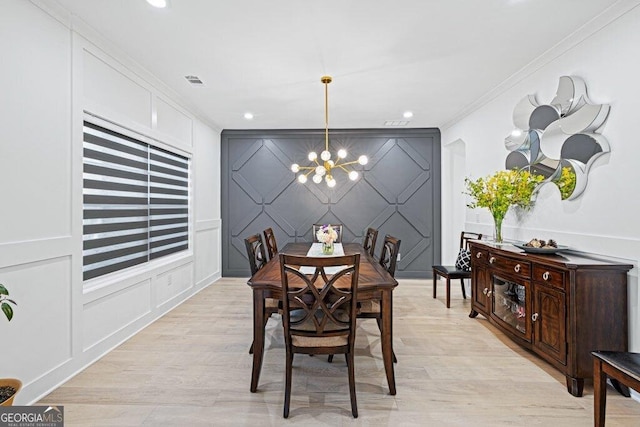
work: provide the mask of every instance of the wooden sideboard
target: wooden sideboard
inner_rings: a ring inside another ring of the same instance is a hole
[[[498,244],[474,240],[470,245],[472,264],[472,309],[469,316],[473,318],[481,314],[513,340],[543,358],[565,374],[568,391],[576,397],[582,396],[585,377],[592,379],[593,367],[591,351],[603,350],[624,351],[628,350],[627,273],[633,266],[604,260],[594,255],[563,252],[556,254],[537,254],[527,253],[510,244]]]

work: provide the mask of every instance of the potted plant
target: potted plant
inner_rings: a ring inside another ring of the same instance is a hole
[[[528,171],[515,169],[513,170],[502,170],[486,177],[479,178],[475,181],[465,178],[465,183],[468,195],[475,199],[470,203],[466,205],[470,208],[480,207],[489,209],[493,217],[495,230],[494,237],[495,241],[499,243],[503,241],[501,228],[503,220],[511,206],[517,206],[525,210],[530,208],[533,203],[532,197],[537,187],[545,178],[541,175],[533,174]]]
[[[22,385],[21,380],[10,378],[0,378],[0,406],[11,406],[16,394],[20,389]],[[3,284],[0,284],[0,308],[6,317],[8,321],[11,321],[13,317],[13,309],[12,305],[18,305],[15,301],[9,298],[9,292]]]

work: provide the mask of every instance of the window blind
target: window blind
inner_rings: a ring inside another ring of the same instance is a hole
[[[166,255],[188,249],[189,160],[185,157],[174,154],[89,122],[84,122],[83,152],[83,280],[87,280],[142,263]]]

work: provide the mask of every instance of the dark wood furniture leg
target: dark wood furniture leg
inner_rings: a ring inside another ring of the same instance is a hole
[[[389,389],[391,395],[396,395],[395,379],[393,358],[392,331],[392,289],[382,291],[381,307],[382,329],[381,333],[383,358]]]
[[[263,358],[265,331],[265,298],[264,291],[260,290],[254,289],[253,296],[253,312],[254,316],[253,327],[253,359],[252,374],[250,390],[252,392],[256,392],[259,380]]]
[[[437,280],[438,276],[434,268],[433,273],[433,298],[435,299],[437,296],[436,288],[437,284]]]
[[[594,400],[594,427],[605,427],[606,396],[606,375],[602,370],[602,360],[597,357],[594,357]]]
[[[583,393],[584,385],[584,378],[577,378],[571,377],[567,375],[566,377],[567,391],[571,394],[576,397],[582,397]]]
[[[461,278],[460,280],[461,282],[461,289],[463,297],[463,299],[466,299],[466,290],[464,284],[464,279]]]

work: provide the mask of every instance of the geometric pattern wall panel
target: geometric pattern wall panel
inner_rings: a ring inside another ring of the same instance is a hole
[[[308,152],[324,148],[324,130],[224,130],[221,137],[222,277],[249,277],[250,271],[243,239],[271,227],[274,231],[279,248],[290,242],[311,241],[313,223],[342,223],[344,242],[361,242],[368,227],[376,228],[380,232],[374,256],[379,257],[384,235],[390,234],[402,240],[400,261],[396,271],[397,277],[430,278],[433,264],[440,262],[440,239],[441,173],[440,130],[434,128],[422,129],[329,130],[330,148],[345,148],[348,152],[368,155],[368,165],[354,167],[360,174],[356,181],[349,180],[346,174],[336,173],[337,185],[332,189],[323,183],[315,184],[310,180],[305,184],[299,183],[290,168],[292,163],[306,164]]]

